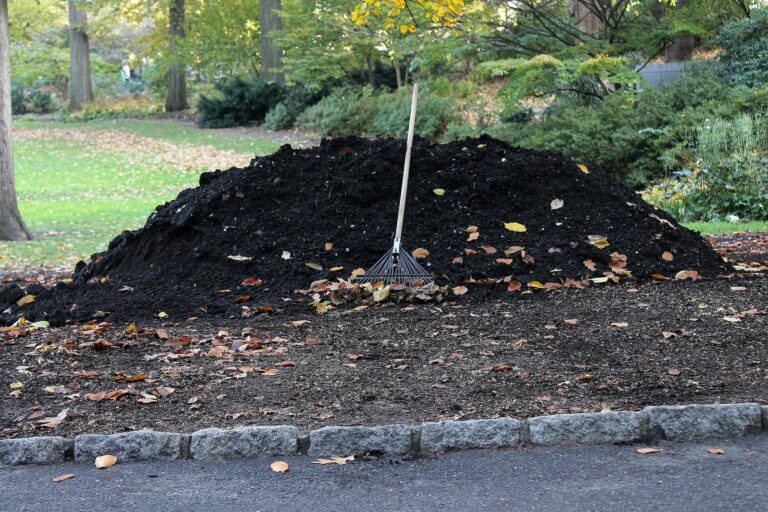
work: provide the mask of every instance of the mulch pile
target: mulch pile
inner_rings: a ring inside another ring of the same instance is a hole
[[[275,155],[254,159],[248,167],[202,174],[198,188],[185,190],[175,199],[157,208],[142,229],[118,235],[103,253],[93,255],[90,262],[77,264],[72,283],[61,283],[51,289],[36,286],[0,289],[0,311],[6,310],[5,323],[23,316],[30,320],[48,320],[55,325],[69,320],[84,321],[95,317],[130,321],[166,313],[172,320],[205,315],[239,315],[244,306],[253,311],[276,311],[292,307],[306,309],[311,297],[294,293],[319,280],[349,279],[354,269],[367,268],[391,247],[405,150],[405,141],[343,138],[323,141],[319,147],[300,151],[284,145]],[[521,290],[540,287],[582,286],[594,279],[650,278],[672,278],[681,271],[694,271],[694,276],[712,277],[729,272],[724,261],[705,241],[595,168],[549,153],[525,150],[486,137],[444,144],[415,141],[403,245],[409,250],[426,249],[430,254],[420,262],[434,273],[437,286],[466,286],[469,290],[460,299],[506,299],[519,281]],[[15,303],[26,294],[36,299],[20,307]]]

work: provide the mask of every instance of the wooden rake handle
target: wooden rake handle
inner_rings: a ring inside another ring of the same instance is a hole
[[[414,82],[407,140],[407,144],[401,190],[397,223],[395,235],[394,252],[399,253],[405,210],[408,187],[410,164],[413,139],[417,106],[418,91],[419,87],[417,83]]]

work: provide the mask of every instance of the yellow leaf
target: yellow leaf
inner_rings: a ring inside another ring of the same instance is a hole
[[[581,163],[580,163],[576,165],[578,166],[578,167],[581,171],[582,172],[586,174],[590,174],[590,172],[588,168],[585,164]]]
[[[338,272],[344,269],[343,268],[342,266],[337,266],[329,269],[332,272]]]
[[[287,462],[283,461],[276,461],[272,463],[271,462],[270,467],[273,472],[282,473],[289,471],[289,466]]]
[[[112,467],[116,463],[118,459],[115,455],[108,454],[100,456],[95,459],[95,467],[99,469],[103,469]]]
[[[411,254],[414,258],[421,259],[427,258],[430,254],[428,250],[424,248],[418,248],[413,250]]]
[[[10,388],[15,390],[20,389],[24,386],[23,385],[22,383],[17,381],[18,382],[13,382],[10,384]]]
[[[537,281],[532,281],[527,284],[528,287],[533,288],[544,289],[545,287],[541,282]]]
[[[33,302],[35,301],[35,295],[25,295],[17,301],[17,305],[20,306],[20,307]]]
[[[373,292],[373,297],[375,302],[380,302],[385,300],[389,296],[390,292],[390,286],[386,286],[379,289],[375,289]]]
[[[445,190],[441,188],[437,188],[433,190],[433,193],[438,196],[442,196],[445,194]]]
[[[510,223],[505,223],[504,226],[507,230],[514,232],[526,232],[527,228],[522,224],[515,222],[508,222]]]
[[[161,311],[158,315],[159,318],[168,318],[168,313]]]

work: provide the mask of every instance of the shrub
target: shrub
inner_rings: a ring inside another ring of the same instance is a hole
[[[768,8],[753,9],[749,18],[731,22],[723,26],[715,40],[715,44],[721,47],[719,58],[724,73],[732,83],[763,87],[768,86]]]
[[[298,119],[298,124],[322,135],[336,136],[352,134],[360,135],[367,132],[368,121],[364,114],[365,110],[364,103],[370,100],[374,90],[369,87],[360,88],[348,87],[334,89],[330,94],[314,105],[305,110]]]
[[[117,96],[119,97],[98,98],[93,102],[86,105],[82,110],[75,112],[71,112],[62,118],[63,121],[87,121],[101,119],[111,119],[144,116],[159,113],[163,111],[163,106],[159,103],[155,102],[146,96]]]
[[[17,84],[12,84],[11,93],[11,97],[12,115],[20,115],[26,113],[26,103],[25,92],[23,87]]]
[[[720,118],[709,121],[699,128],[695,137],[694,159],[687,169],[675,173],[674,177],[659,184],[645,194],[646,199],[654,202],[683,221],[720,220],[734,214],[743,219],[768,219],[768,125],[768,115],[753,116],[745,113],[730,120]]]
[[[271,82],[267,82],[257,78],[234,78],[217,86],[220,97],[201,96],[198,105],[198,111],[200,115],[198,122],[199,126],[209,128],[221,128],[254,124],[262,122],[270,109],[283,100],[286,94],[285,86]]]
[[[30,113],[49,113],[57,110],[58,106],[51,92],[40,87],[26,88],[18,84],[12,84],[11,94],[12,115],[20,115]]]
[[[290,115],[285,103],[281,102],[274,106],[266,115],[263,125],[267,129],[275,131],[282,130],[290,128],[293,124],[294,119]]]

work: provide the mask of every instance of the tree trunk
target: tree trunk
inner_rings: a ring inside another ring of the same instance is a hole
[[[11,127],[12,123],[10,61],[9,35],[8,28],[8,5],[7,0],[0,0],[0,240],[7,240],[16,241],[31,240],[32,236],[21,218],[16,199]]]
[[[582,31],[591,35],[598,35],[603,28],[602,22],[590,8],[594,0],[569,0],[569,14],[574,20],[576,26]]]
[[[695,40],[694,36],[682,36],[667,43],[665,50],[665,62],[677,62],[688,61],[692,58],[695,45]],[[658,0],[652,5],[651,11],[654,17],[658,20],[662,20],[667,14],[667,7]],[[683,8],[688,2],[688,0],[678,0],[676,4],[677,9]]]
[[[89,55],[89,39],[87,33],[87,13],[78,10],[77,0],[68,0],[69,18],[70,75],[70,84],[71,90],[69,100],[69,108],[74,111],[79,110],[87,103],[93,101],[93,95]]]
[[[374,89],[376,86],[375,75],[372,60],[370,53],[366,55],[366,60],[369,82],[369,83]]]
[[[281,0],[261,0],[260,5],[260,25],[261,75],[265,80],[274,81],[280,83],[285,83],[285,76],[282,71],[283,65],[283,54],[282,49],[278,47],[273,38],[272,32],[282,30],[282,22],[280,16],[281,4]]]
[[[172,112],[184,110],[188,107],[186,96],[186,67],[178,49],[178,40],[185,37],[184,21],[185,19],[185,4],[184,0],[172,0],[169,9],[169,56],[168,79],[168,88],[165,108],[167,112]]]
[[[395,70],[396,84],[399,90],[402,86],[402,82],[401,75],[400,64],[399,60],[395,59],[393,63]]]

